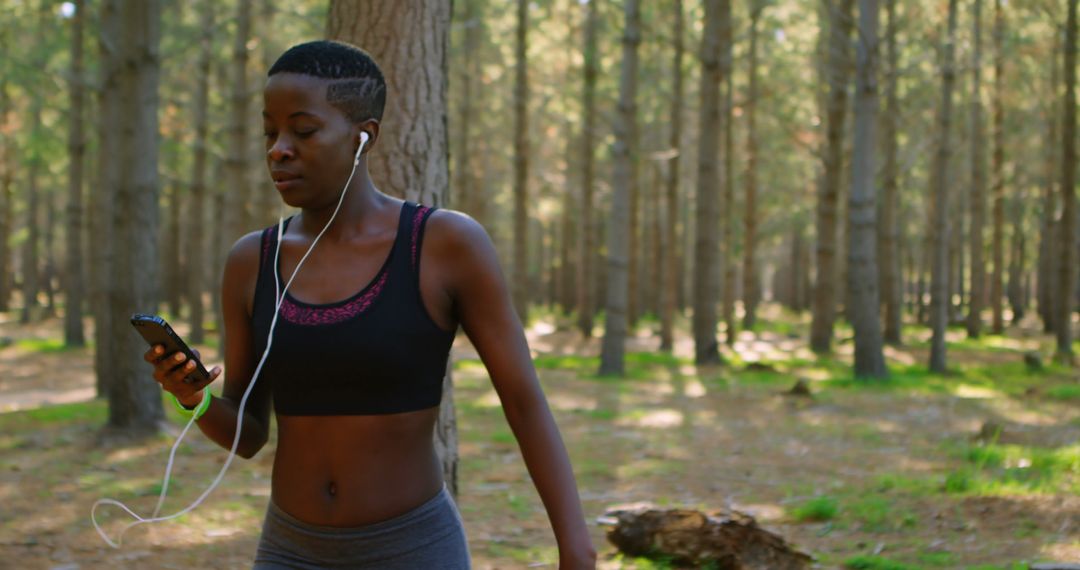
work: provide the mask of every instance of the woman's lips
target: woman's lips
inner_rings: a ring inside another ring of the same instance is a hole
[[[280,191],[283,191],[298,186],[302,182],[302,178],[296,177],[298,178],[292,178],[280,180],[274,182],[275,187]]]

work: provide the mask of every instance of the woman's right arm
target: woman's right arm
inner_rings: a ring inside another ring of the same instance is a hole
[[[251,321],[251,304],[258,272],[260,248],[260,233],[253,232],[240,239],[232,248],[226,261],[221,288],[221,307],[224,324],[222,344],[225,348],[225,367],[227,371],[221,396],[214,397],[208,409],[196,422],[207,437],[226,449],[231,449],[234,438],[238,411],[242,397],[249,384],[260,355],[254,354]],[[201,385],[186,384],[183,380],[195,364],[181,360],[170,360],[175,355],[162,355],[159,346],[151,349],[145,358],[154,365],[154,378],[188,408],[201,402],[203,389],[221,374],[221,367],[215,367],[209,380]],[[269,384],[256,382],[245,407],[240,441],[236,453],[242,457],[251,458],[264,446],[269,437],[271,400]]]

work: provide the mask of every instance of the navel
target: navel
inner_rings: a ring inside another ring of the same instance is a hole
[[[336,496],[337,488],[336,489],[336,485],[332,480],[328,485],[327,489],[328,493],[331,497]]]

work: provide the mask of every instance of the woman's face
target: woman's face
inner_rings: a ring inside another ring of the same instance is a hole
[[[295,73],[279,73],[270,77],[264,89],[263,123],[268,170],[283,200],[292,207],[322,208],[335,203],[352,169],[353,156],[358,144],[358,127],[350,123],[343,112],[326,102],[327,80]]]

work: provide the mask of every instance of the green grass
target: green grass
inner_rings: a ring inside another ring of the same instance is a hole
[[[1046,392],[1047,397],[1057,400],[1068,401],[1073,401],[1080,400],[1080,385],[1072,384],[1067,384],[1050,387]]]
[[[630,352],[625,354],[625,380],[651,380],[662,374],[667,375],[671,369],[676,368],[682,365],[693,363],[690,359],[677,357],[669,353],[657,352]],[[575,372],[583,379],[598,380],[608,380],[619,379],[612,376],[602,376],[598,374],[600,363],[600,357],[587,357],[575,355],[543,355],[533,359],[534,366],[538,369],[563,370]]]
[[[991,444],[983,446],[963,446],[953,449],[950,453],[963,459],[969,466],[953,470],[947,474],[942,489],[948,494],[964,494],[991,495],[1080,493],[1080,444],[1057,448],[1045,448],[1029,446]]]
[[[804,522],[821,522],[831,520],[835,518],[839,511],[838,501],[834,498],[829,496],[820,496],[808,500],[797,506],[791,511],[796,520]]]
[[[917,517],[908,510],[895,510],[893,500],[884,496],[871,495],[867,496],[860,496],[845,504],[843,508],[844,519],[850,519],[858,523],[860,529],[869,532],[891,532],[913,527],[917,524]]]
[[[906,564],[878,556],[863,555],[859,555],[849,558],[844,561],[844,568],[852,570],[918,570],[919,567]]]
[[[16,341],[15,345],[19,348],[27,351],[45,353],[58,353],[73,350],[80,350],[84,347],[67,347],[62,339],[48,339],[28,338]]]

